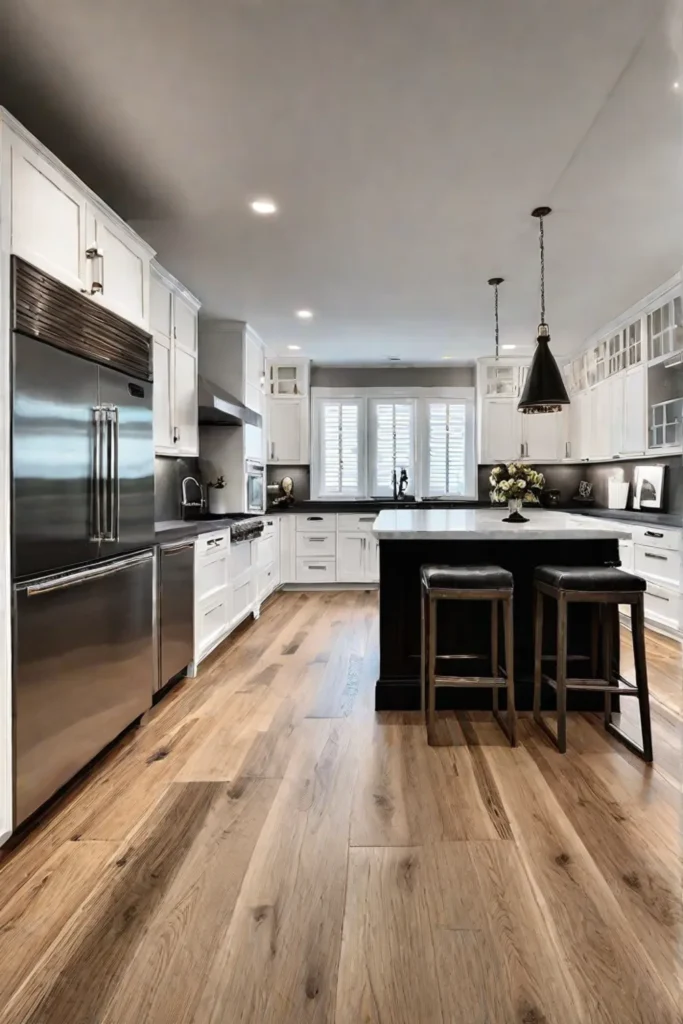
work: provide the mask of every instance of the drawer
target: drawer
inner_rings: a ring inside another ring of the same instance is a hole
[[[273,517],[266,517],[262,520],[264,524],[264,530],[262,534],[262,538],[266,538],[274,536],[278,528],[278,520]]]
[[[195,599],[200,601],[208,595],[226,585],[228,577],[228,553],[219,551],[214,557],[206,555],[197,562],[195,576]]]
[[[666,529],[662,527],[637,524],[632,527],[633,542],[655,548],[663,548],[676,551],[681,551],[682,543],[683,531],[674,529]]]
[[[662,547],[658,548],[638,544],[634,545],[635,555],[634,569],[636,573],[660,581],[666,586],[670,586],[677,589],[680,585],[681,565],[681,557],[679,552]]]
[[[332,583],[336,581],[336,563],[334,559],[327,559],[307,558],[301,557],[296,559],[296,582]]]
[[[334,557],[336,553],[336,533],[306,533],[298,532],[296,538],[296,556]]]
[[[645,617],[676,631],[681,630],[681,597],[679,593],[655,584],[648,584],[648,589],[644,596]]]
[[[198,537],[196,541],[196,552],[201,557],[205,557],[221,549],[225,549],[229,548],[229,533],[223,532],[221,533],[205,534]]]
[[[227,587],[222,592],[199,603],[197,611],[197,621],[198,643],[199,648],[202,652],[215,643],[223,634],[227,632],[230,619],[230,593]]]
[[[377,513],[367,513],[363,514],[338,514],[338,530],[341,532],[372,532],[373,525],[377,517]]]
[[[336,522],[337,518],[336,514],[311,513],[306,515],[297,515],[296,530],[302,532],[332,532],[336,531]]]

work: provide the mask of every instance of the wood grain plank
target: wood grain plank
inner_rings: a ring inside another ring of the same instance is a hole
[[[523,862],[557,949],[562,951],[570,977],[585,1018],[597,1024],[675,1024],[676,1009],[649,957],[619,906],[618,901],[543,778],[528,751],[522,748],[507,751],[487,746],[485,752],[510,817]]]
[[[9,998],[22,983],[99,881],[105,866],[112,858],[117,845],[108,843],[66,842],[58,848],[41,869],[34,875],[7,902],[3,897],[0,915],[0,1005],[5,1005]]]
[[[577,756],[564,757],[531,734],[525,736],[524,742],[539,770],[575,831],[608,884],[643,947],[649,954],[657,971],[673,999],[678,996],[677,945],[683,923],[683,911],[681,907],[679,857],[658,844],[652,843],[648,834],[630,812],[628,805],[615,800],[597,773]]]
[[[352,817],[351,846],[412,846],[434,841],[476,839],[494,839],[509,836],[509,827],[492,781],[483,781],[483,772],[477,768],[468,747],[432,747],[428,745],[423,719],[419,713],[385,713],[377,717],[370,752],[361,761]]]
[[[258,842],[229,929],[213,967],[196,1020],[198,1024],[216,1024],[230,1014],[230,1021],[266,1024],[324,1023],[332,1021],[344,907],[351,794],[355,766],[348,754],[351,744],[351,729],[345,721],[307,720],[302,727],[300,747],[290,764]]]
[[[101,1024],[137,1024],[143,1020],[148,1024],[188,1024],[192,1021],[203,992],[215,954],[229,927],[236,901],[256,843],[279,786],[276,780],[246,779],[237,786],[223,786],[217,790],[204,822],[148,924],[133,959],[115,991]]]
[[[431,933],[426,891],[424,848],[358,848],[350,850],[347,899],[334,1024],[443,1024],[459,1019],[442,1016],[439,992],[438,966]]]
[[[91,1024],[104,1018],[109,1004],[137,952],[146,930],[205,823],[224,786],[212,783],[175,786],[154,810],[133,839],[104,872],[100,883],[71,920],[40,965],[5,1008],[2,1024],[44,1024],[48,1021]]]

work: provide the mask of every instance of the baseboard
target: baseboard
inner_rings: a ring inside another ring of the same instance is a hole
[[[353,590],[358,591],[379,590],[379,584],[375,583],[299,583],[293,582],[284,584],[281,588],[285,591],[295,592],[310,591],[328,592]]]

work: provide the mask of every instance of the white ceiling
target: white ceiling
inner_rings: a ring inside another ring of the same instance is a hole
[[[530,345],[538,318],[536,226],[528,214],[534,205],[548,202],[555,210],[547,223],[549,320],[556,350],[566,352],[680,268],[683,258],[683,193],[681,169],[681,93],[671,87],[679,73],[668,5],[649,0],[193,0],[3,0],[0,28],[0,84],[6,105],[158,247],[159,259],[201,297],[206,315],[247,319],[276,351],[294,343],[318,362],[379,363],[394,355],[411,362],[466,361],[492,350],[492,297],[486,278],[501,274],[502,342]],[[277,217],[259,220],[247,208],[250,197],[270,194],[281,205]],[[315,310],[314,321],[303,324],[292,315],[301,306]]]

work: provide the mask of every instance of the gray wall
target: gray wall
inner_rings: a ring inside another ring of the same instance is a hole
[[[475,387],[476,368],[472,366],[422,367],[397,366],[375,367],[314,366],[311,369],[310,386],[316,387]]]
[[[181,483],[185,476],[192,476],[201,482],[201,477],[199,467],[199,460],[194,458],[155,456],[155,522],[181,519]]]

